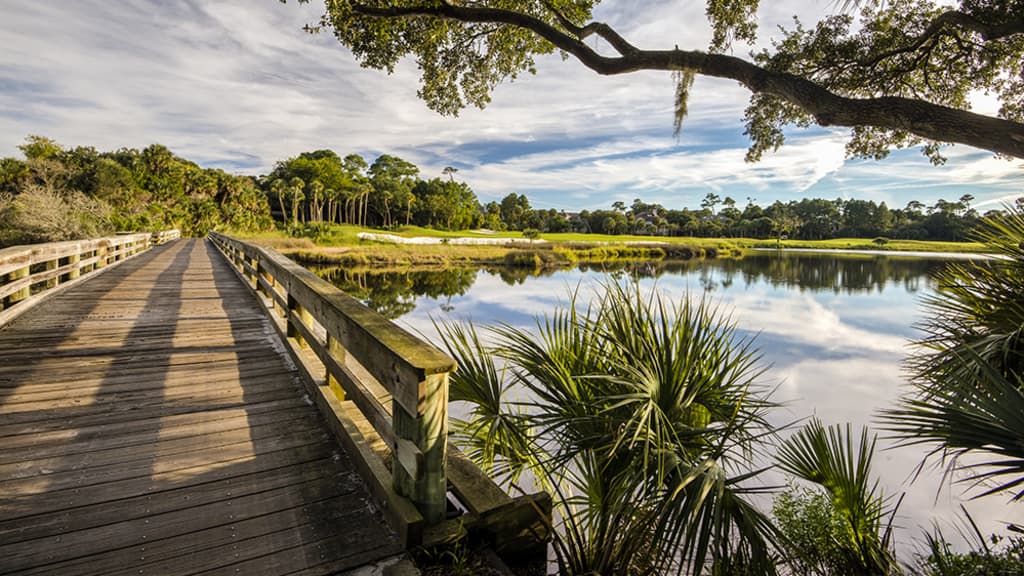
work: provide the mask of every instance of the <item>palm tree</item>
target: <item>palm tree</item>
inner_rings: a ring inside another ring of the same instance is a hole
[[[829,545],[838,552],[834,555],[817,554],[814,550],[793,550],[793,554],[798,558],[809,553],[815,560],[809,564],[825,564],[811,567],[813,573],[882,576],[898,571],[891,549],[891,520],[896,508],[890,508],[880,490],[877,479],[872,477],[871,468],[876,439],[870,436],[866,427],[862,429],[859,442],[854,448],[851,428],[848,423],[845,428],[836,425],[826,428],[815,418],[780,445],[776,458],[781,469],[801,479],[818,485],[829,495],[831,509],[838,518],[837,529],[831,532]]]
[[[974,485],[998,481],[984,490],[980,496],[1016,489],[1013,500],[1024,500],[1024,388],[1024,210],[1008,206],[1005,213],[982,220],[975,235],[996,256],[992,259],[950,265],[936,275],[937,291],[924,302],[930,318],[922,325],[925,334],[908,363],[912,376],[912,387],[896,408],[884,411],[880,420],[904,444],[922,444],[934,447],[922,464],[934,458],[945,464],[947,474],[959,470],[969,472],[966,481]],[[960,458],[974,452],[986,457],[982,462],[967,463]]]
[[[287,187],[285,183],[282,179],[278,178],[271,182],[271,191],[277,198],[281,213],[282,222],[286,222],[287,218],[287,213],[285,210],[284,197]]]
[[[569,305],[538,321],[536,334],[507,325],[488,328],[482,337],[470,326],[443,324],[439,328],[449,352],[461,367],[452,377],[451,400],[469,402],[471,419],[454,423],[455,437],[484,469],[512,483],[525,471],[553,495],[560,522],[553,547],[562,574],[644,574],[673,572],[693,574],[743,569],[759,574],[774,574],[775,528],[748,500],[758,488],[747,485],[758,474],[750,460],[773,431],[764,418],[770,392],[758,383],[763,372],[751,340],[736,338],[733,326],[705,301],[668,305],[658,296],[643,297],[638,287],[629,288],[614,283],[603,286],[605,294],[598,303],[580,312],[574,296]]]
[[[292,214],[292,225],[298,225],[299,207],[299,203],[305,199],[305,195],[303,191],[305,184],[303,180],[297,176],[290,179],[288,188],[288,192],[291,200]]]
[[[324,184],[318,179],[314,179],[310,184],[310,189],[312,193],[312,199],[310,203],[310,221],[314,222],[318,222],[322,221],[323,207],[323,203],[321,195],[324,190]]]

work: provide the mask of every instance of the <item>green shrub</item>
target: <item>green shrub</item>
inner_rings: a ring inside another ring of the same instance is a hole
[[[830,497],[822,491],[791,485],[787,491],[777,495],[773,500],[772,513],[776,526],[781,532],[790,556],[788,565],[795,576],[808,576],[820,574],[842,574],[845,567],[844,554],[839,543],[844,540],[845,527],[843,517],[836,509]]]
[[[989,539],[991,546],[982,539],[977,540],[973,549],[962,553],[952,551],[940,532],[927,535],[928,553],[919,557],[919,563],[916,572],[925,576],[1012,576],[1024,574],[1024,537],[1015,537],[1007,539],[992,534]]]

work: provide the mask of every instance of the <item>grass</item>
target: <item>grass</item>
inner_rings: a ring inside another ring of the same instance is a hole
[[[547,241],[526,246],[437,244],[433,245],[404,245],[363,240],[358,237],[359,232],[384,233],[402,237],[457,238],[464,237],[487,238],[523,238],[522,233],[512,231],[489,233],[470,231],[445,231],[412,226],[405,226],[387,231],[348,225],[322,226],[315,240],[307,237],[291,237],[283,230],[240,235],[245,239],[276,249],[292,257],[310,263],[352,266],[491,265],[513,264],[518,266],[543,267],[569,266],[579,262],[600,262],[614,260],[649,260],[739,256],[746,250],[757,248],[782,248],[943,252],[981,252],[985,247],[979,243],[941,242],[902,240],[889,240],[884,244],[876,244],[873,239],[837,239],[817,241],[784,240],[780,243],[772,239],[675,237],[565,233],[541,234],[540,239]]]

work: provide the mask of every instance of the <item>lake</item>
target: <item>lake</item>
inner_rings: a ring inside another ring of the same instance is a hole
[[[565,304],[569,292],[579,287],[582,303],[608,275],[637,278],[643,289],[655,288],[669,299],[707,295],[731,313],[740,335],[752,335],[770,367],[767,383],[779,385],[773,400],[786,404],[772,416],[777,425],[816,414],[825,424],[851,422],[855,428],[871,423],[877,410],[892,405],[905,383],[900,367],[923,314],[920,299],[933,289],[931,274],[954,256],[847,255],[768,251],[738,259],[597,266],[541,272],[502,268],[372,273],[320,269],[319,273],[396,322],[432,338],[431,318],[469,320],[481,324],[501,322],[524,328],[534,327],[534,318]],[[950,538],[957,532],[949,527],[961,502],[960,487],[942,488],[941,471],[928,467],[915,482],[910,480],[923,452],[918,448],[884,449],[875,456],[875,470],[887,495],[907,492],[896,520],[904,532],[899,538],[902,552],[935,520],[943,523]],[[984,531],[1001,531],[1001,521],[1020,521],[1021,505],[1007,505],[1008,498],[997,496],[965,503]],[[881,439],[879,445],[886,448],[892,444]]]

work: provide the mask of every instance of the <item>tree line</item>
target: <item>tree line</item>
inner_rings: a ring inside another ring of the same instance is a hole
[[[896,209],[870,200],[808,198],[762,206],[749,197],[742,207],[731,197],[708,192],[697,208],[674,209],[636,199],[630,205],[618,200],[609,208],[576,212],[533,208],[526,194],[510,193],[499,201],[481,203],[470,185],[456,178],[458,169],[446,166],[438,176],[427,178],[414,163],[386,153],[369,162],[357,153],[342,156],[331,150],[316,150],[277,162],[269,174],[257,177],[234,175],[218,169],[203,168],[156,143],[145,148],[100,152],[89,146],[67,148],[43,136],[29,136],[19,148],[26,158],[0,158],[0,246],[105,235],[119,230],[145,230],[175,227],[194,237],[216,228],[247,232],[269,229],[276,225],[298,236],[308,225],[349,224],[380,229],[411,225],[446,230],[486,229],[552,233],[568,232],[619,235],[773,238],[820,240],[843,237],[958,241],[967,239],[983,215],[971,205],[974,198],[968,193],[953,201],[941,199],[928,206],[916,200]]]
[[[885,238],[944,241],[964,241],[984,215],[1001,211],[995,209],[982,214],[971,206],[974,196],[966,194],[953,201],[940,199],[930,206],[914,199],[901,208],[890,208],[886,203],[869,200],[808,198],[786,202],[777,201],[763,208],[750,198],[741,210],[733,198],[712,193],[705,196],[699,209],[667,209],[663,205],[635,199],[629,207],[622,201],[613,202],[611,209],[585,210],[578,213],[550,210],[533,210],[525,196],[512,193],[499,202],[490,204],[484,209],[494,211],[505,228],[515,230],[533,228],[546,232],[576,232],[583,233],[710,237],[787,238],[806,240],[823,240],[835,238]],[[1024,206],[1024,198],[1019,198],[1016,204]]]
[[[143,149],[122,148],[111,152],[100,152],[89,146],[66,148],[45,136],[29,136],[19,148],[26,159],[0,158],[0,246],[96,237],[124,230],[151,230],[177,228],[187,235],[198,236],[217,226],[249,231],[270,228],[272,223],[265,196],[251,177],[230,174],[222,170],[205,168],[175,155],[163,145],[154,144]]]

